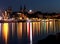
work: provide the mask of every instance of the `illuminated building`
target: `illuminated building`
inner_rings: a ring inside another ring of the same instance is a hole
[[[12,8],[10,7],[8,7],[7,12],[9,19],[10,17],[10,16],[12,13]]]
[[[4,20],[8,19],[8,16],[7,11],[4,11],[2,14]]]

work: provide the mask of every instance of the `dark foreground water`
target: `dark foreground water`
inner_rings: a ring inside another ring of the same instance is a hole
[[[43,39],[47,36],[51,34],[55,34],[59,32],[60,32],[60,19],[55,20],[57,19],[52,19],[46,20],[48,19],[43,19],[39,22],[21,22],[17,23],[19,22],[15,23],[0,23],[0,44],[32,44],[38,41],[39,40]]]

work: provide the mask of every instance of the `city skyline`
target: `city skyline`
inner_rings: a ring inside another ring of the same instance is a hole
[[[59,3],[60,5],[60,0],[1,0],[0,3],[0,10],[2,10],[4,8],[5,9],[10,6],[12,7],[14,11],[20,10],[19,9],[22,4],[22,6],[26,5],[26,8],[30,10],[30,9],[34,10],[38,10],[44,12],[58,12],[59,14],[60,10],[60,6]]]
[[[0,0],[0,44],[39,44],[40,42],[40,44],[45,42],[46,43],[50,43],[54,41],[58,42],[57,41],[59,40],[60,36],[60,7],[59,3],[60,5],[60,0],[55,1],[57,0]]]

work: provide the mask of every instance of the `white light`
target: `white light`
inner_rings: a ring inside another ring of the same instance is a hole
[[[43,23],[45,20],[42,20]]]
[[[29,22],[27,22],[27,34],[29,37]]]
[[[32,12],[32,10],[29,10],[29,12]]]
[[[30,22],[32,20],[27,20],[27,22]]]
[[[5,11],[5,15],[7,15],[7,11]]]
[[[0,15],[0,20],[2,20],[2,17]]]
[[[12,20],[16,19],[14,18],[10,19]]]
[[[32,44],[32,23],[30,23],[30,44]]]
[[[16,14],[20,14],[22,13],[18,13]]]
[[[0,38],[1,36],[1,22],[0,24]]]

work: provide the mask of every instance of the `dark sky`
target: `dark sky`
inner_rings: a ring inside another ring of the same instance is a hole
[[[39,10],[43,12],[60,12],[60,0],[0,0],[0,9],[5,8],[9,7],[7,6],[12,6],[13,8],[13,10],[19,10],[20,5],[23,5],[24,6],[25,4],[28,9]]]

